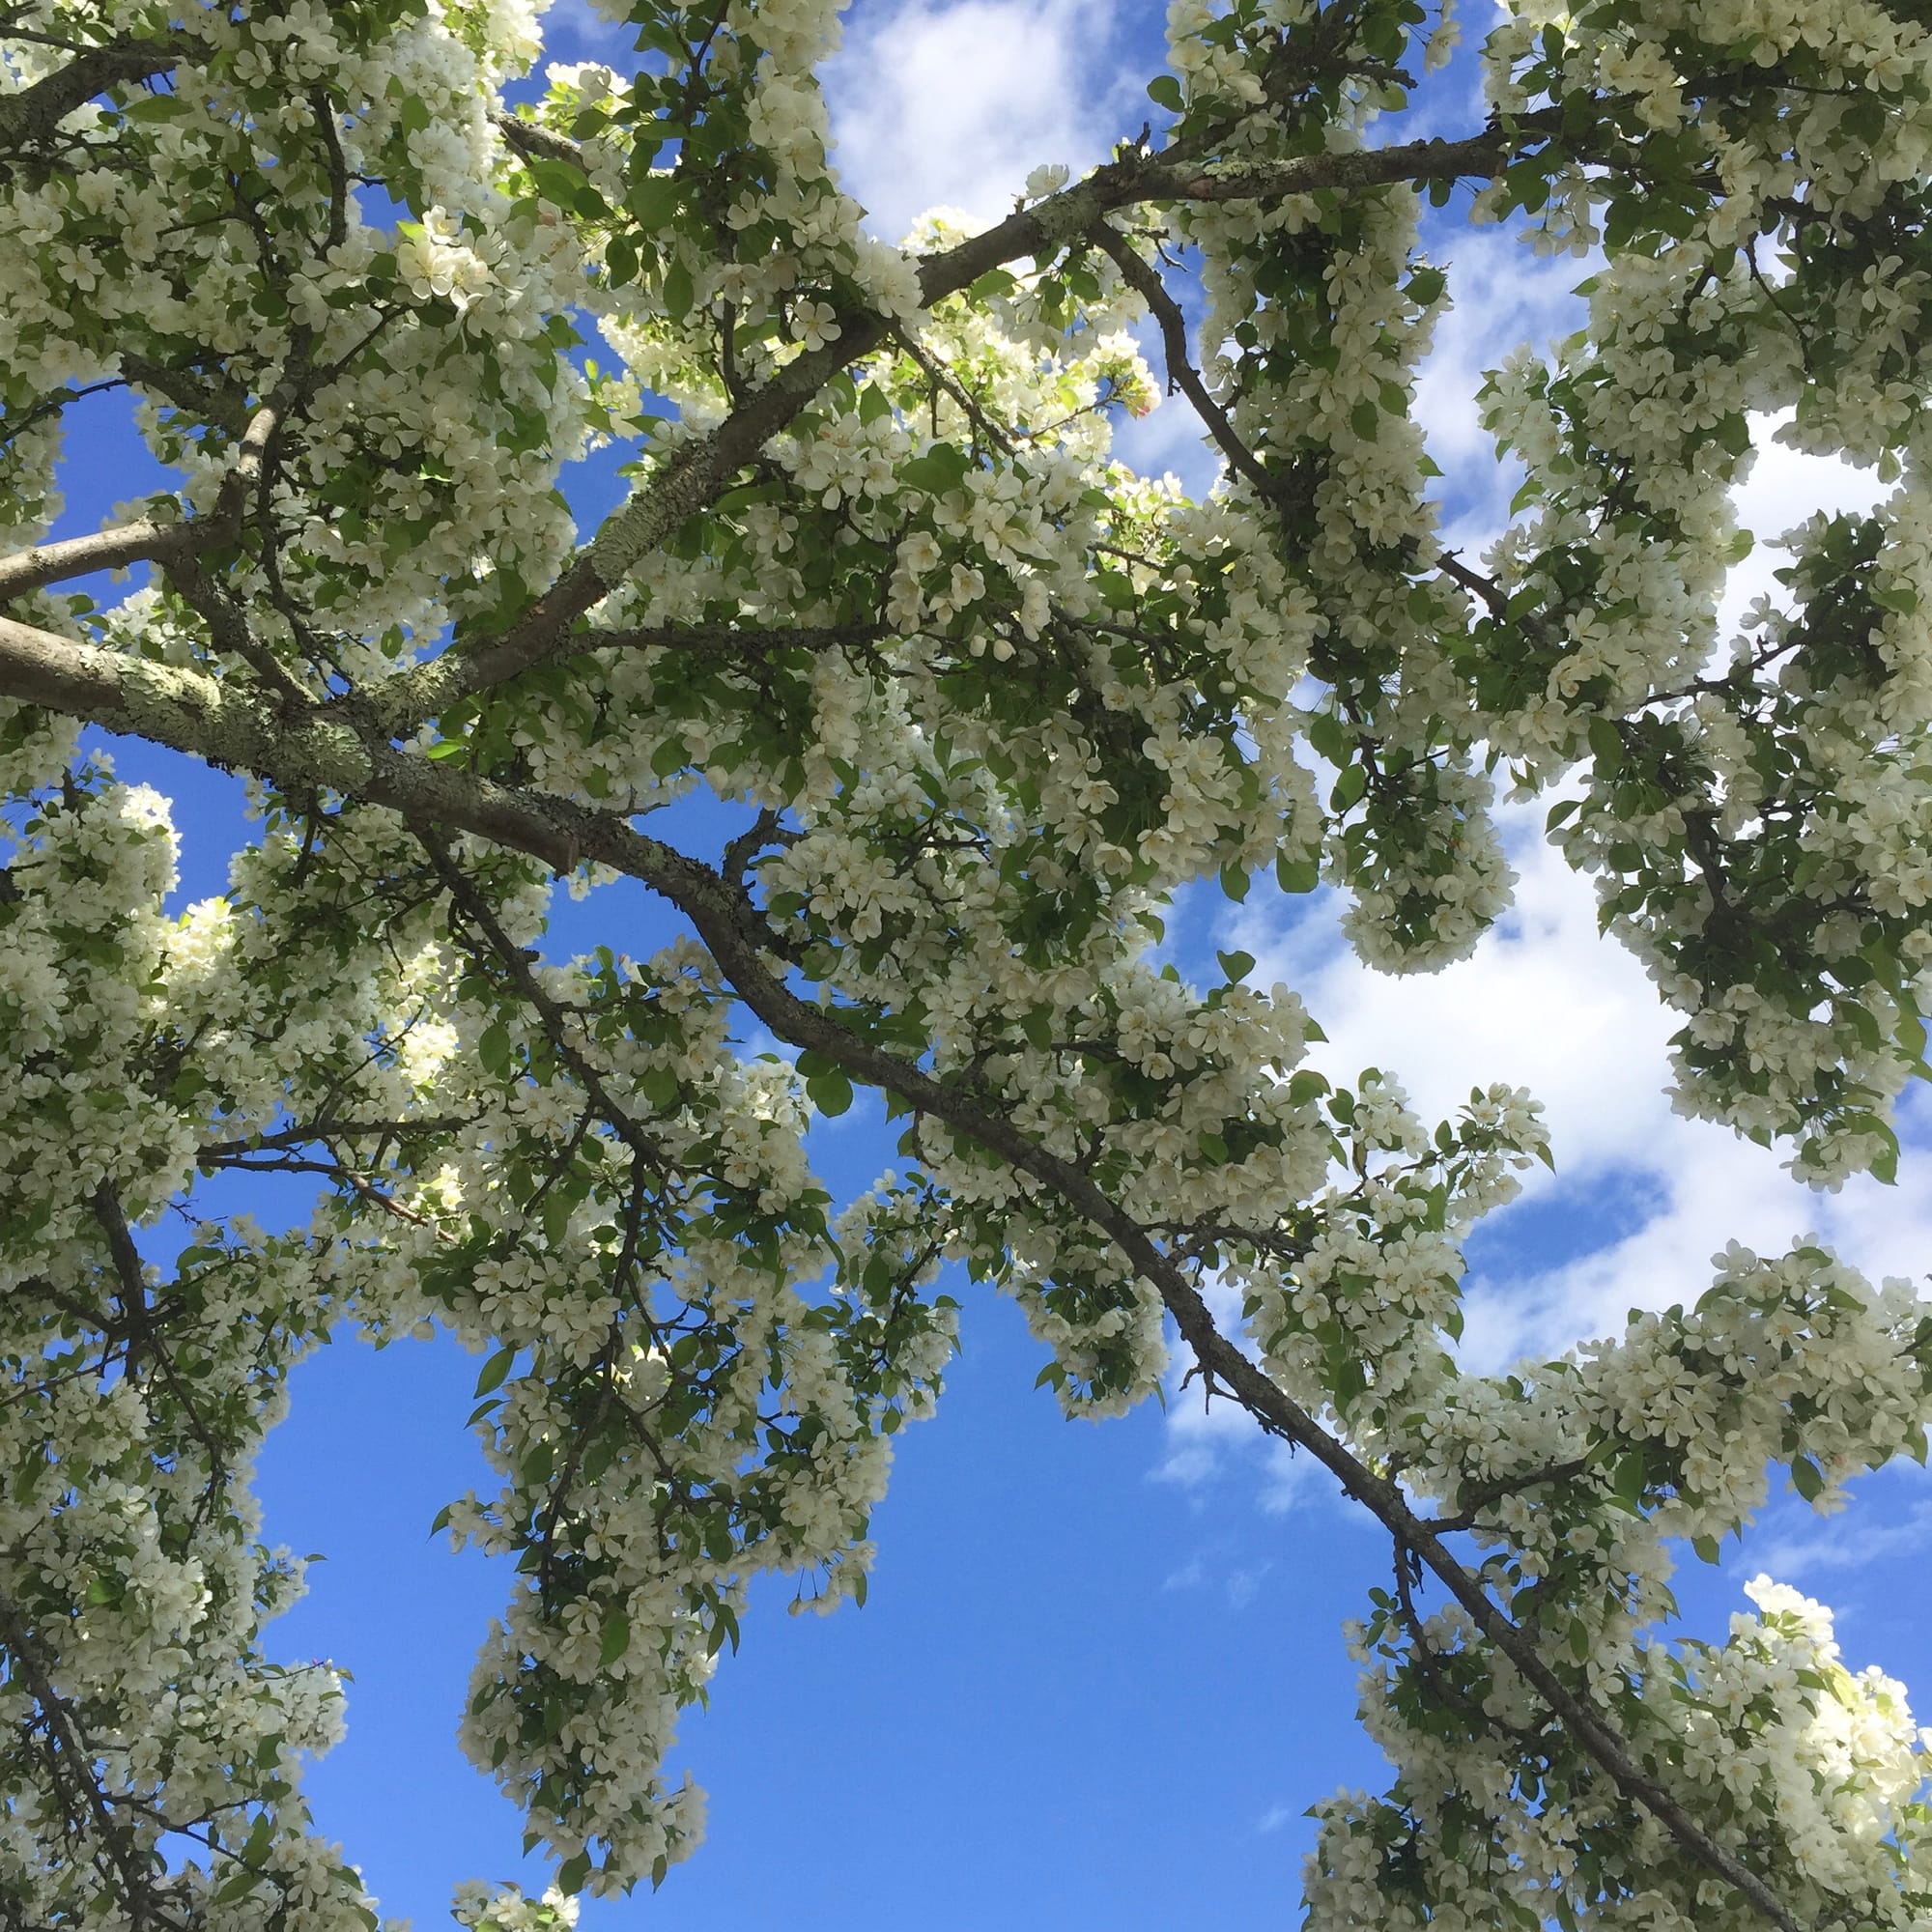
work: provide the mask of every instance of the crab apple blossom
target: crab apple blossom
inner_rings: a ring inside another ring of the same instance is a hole
[[[1504,0],[1476,105],[1433,81],[1457,34],[1445,0],[1174,0],[1150,125],[1085,175],[1043,159],[989,227],[936,213],[895,245],[839,184],[818,74],[840,33],[834,0],[599,0],[636,58],[546,67],[539,0],[36,0],[0,10],[0,1918],[14,1926],[344,1932],[380,1923],[352,1855],[311,1829],[300,1767],[342,1728],[335,1673],[266,1661],[261,1628],[302,1589],[301,1564],[265,1544],[248,1470],[301,1356],[344,1322],[373,1341],[445,1330],[478,1352],[486,1491],[449,1499],[440,1528],[504,1560],[506,1607],[482,1638],[461,1738],[557,1862],[546,1896],[465,1883],[455,1920],[496,1932],[574,1924],[578,1899],[662,1881],[702,1836],[704,1793],[666,1768],[682,1712],[728,1675],[754,1577],[793,1576],[800,1608],[863,1602],[895,1432],[940,1401],[961,1293],[1014,1296],[1069,1414],[1113,1415],[1152,1394],[1171,1359],[1324,1468],[1393,1542],[1396,1582],[1353,1630],[1364,1719],[1396,1780],[1322,1803],[1306,1892],[1311,1926],[1680,1931],[1932,1926],[1923,1748],[1899,1684],[1840,1662],[1830,1611],[1769,1578],[1719,1641],[1665,1639],[1672,1538],[1708,1551],[1759,1509],[1777,1464],[1823,1509],[1856,1471],[1923,1451],[1932,1409],[1932,1307],[1809,1242],[1765,1257],[1737,1246],[1624,1332],[1490,1375],[1460,1355],[1464,1240],[1550,1150],[1537,1102],[1495,1085],[1436,1124],[1378,1070],[1343,1090],[1307,1062],[1320,1018],[1236,953],[1203,986],[1162,962],[1163,913],[1200,882],[1336,890],[1364,962],[1423,973],[1470,954],[1511,902],[1495,796],[1551,795],[1548,833],[1674,1014],[1676,1104],[1771,1145],[1818,1186],[1895,1165],[1894,1102],[1923,1063],[1932,973],[1932,25],[1908,0]],[[1586,326],[1547,355],[1499,345],[1478,405],[1525,484],[1483,556],[1443,548],[1415,382],[1454,282],[1422,247],[1424,204],[1587,260]],[[1782,533],[1781,596],[1719,628],[1725,575],[1750,542],[1730,507],[1769,420],[1797,448],[1872,467],[1889,495]],[[221,894],[168,913],[178,849],[168,803],[114,775],[114,733],[244,775],[259,819]],[[53,536],[71,412],[115,390],[167,480],[91,532]],[[550,895],[623,877],[658,896],[677,935],[652,952],[545,952]],[[838,1202],[807,1158],[808,1125],[877,1092],[899,1137],[874,1186]],[[1204,496],[1118,461],[1113,433],[1167,394],[1219,460]],[[320,1178],[306,1225],[275,1235],[224,1205],[243,1175],[286,1169]],[[659,810],[702,793],[745,826],[719,849],[687,849]],[[576,465],[618,457],[628,495],[594,531],[573,520]],[[165,1217],[194,1234],[164,1266],[142,1244]]]

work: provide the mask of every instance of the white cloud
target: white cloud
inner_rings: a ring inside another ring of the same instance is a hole
[[[1207,439],[1207,433],[1189,403],[1179,394],[1165,398],[1146,417],[1116,419],[1113,454],[1143,475],[1157,477],[1165,473],[1174,473],[1189,496],[1198,500],[1208,497],[1222,469],[1221,458]],[[1157,342],[1145,351],[1157,386],[1164,381],[1164,361]]]
[[[1732,636],[1747,605],[1763,595],[1787,608],[1789,600],[1773,574],[1788,560],[1775,540],[1818,511],[1869,510],[1889,493],[1870,469],[1861,469],[1845,461],[1803,453],[1771,441],[1774,433],[1793,419],[1793,411],[1776,416],[1754,415],[1750,431],[1759,449],[1748,480],[1733,494],[1740,526],[1755,533],[1757,542],[1750,555],[1731,571],[1719,613],[1719,637],[1721,644]]]
[[[1225,1581],[1226,1593],[1231,1605],[1236,1609],[1243,1608],[1252,1600],[1262,1581],[1273,1566],[1266,1562],[1251,1567],[1239,1567],[1231,1572]]]
[[[1908,1148],[1897,1188],[1857,1179],[1836,1195],[1815,1193],[1782,1172],[1780,1155],[1741,1141],[1725,1127],[1677,1117],[1665,1093],[1668,1037],[1675,1026],[1638,964],[1618,945],[1598,935],[1593,893],[1540,838],[1541,807],[1515,807],[1501,813],[1512,861],[1520,875],[1515,910],[1473,957],[1435,975],[1396,978],[1370,973],[1355,961],[1319,902],[1287,930],[1271,930],[1265,911],[1244,909],[1229,919],[1235,941],[1256,955],[1259,981],[1280,976],[1298,989],[1330,1038],[1311,1059],[1341,1083],[1374,1064],[1401,1080],[1426,1121],[1450,1115],[1472,1088],[1499,1080],[1527,1087],[1546,1106],[1558,1171],[1530,1170],[1524,1199],[1557,1212],[1569,1202],[1578,1222],[1619,1199],[1633,1222],[1579,1257],[1551,1265],[1527,1250],[1520,1266],[1473,1284],[1464,1356],[1473,1366],[1494,1367],[1521,1352],[1548,1353],[1621,1326],[1626,1309],[1693,1298],[1710,1282],[1710,1256],[1733,1237],[1771,1254],[1814,1232],[1871,1275],[1913,1273],[1932,1251],[1931,1160],[1922,1147],[1925,1102],[1914,1095],[1906,1114]],[[1499,1236],[1525,1220],[1520,1211],[1495,1225]]]
[[[1311,1058],[1339,1082],[1352,1083],[1362,1065],[1376,1064],[1402,1080],[1426,1121],[1451,1114],[1472,1087],[1500,1079],[1527,1086],[1547,1106],[1559,1170],[1530,1169],[1522,1204],[1486,1225],[1468,1290],[1463,1359],[1474,1372],[1495,1371],[1525,1355],[1544,1358],[1621,1328],[1628,1309],[1692,1301],[1711,1282],[1711,1257],[1733,1238],[1772,1255],[1811,1234],[1873,1278],[1923,1276],[1932,1247],[1932,1098],[1918,1090],[1905,1096],[1899,1185],[1856,1178],[1835,1194],[1817,1193],[1783,1173],[1780,1155],[1674,1113],[1664,1090],[1671,1022],[1639,966],[1617,945],[1597,935],[1593,894],[1538,837],[1541,809],[1505,811],[1513,861],[1521,875],[1516,910],[1473,958],[1435,975],[1398,979],[1367,972],[1347,951],[1333,923],[1333,901],[1314,903],[1286,930],[1252,906],[1228,911],[1226,939],[1256,954],[1258,982],[1280,977],[1296,986],[1330,1037]],[[1162,1477],[1193,1490],[1205,1509],[1210,1484],[1235,1468],[1260,1475],[1254,1498],[1266,1513],[1345,1509],[1334,1485],[1310,1458],[1264,1441],[1233,1404],[1200,1405],[1197,1385],[1170,1399]],[[1853,1560],[1862,1529],[1782,1546],[1763,1559],[1774,1572]],[[1888,1549],[1932,1539],[1932,1504],[1882,1539]],[[1220,1307],[1216,1317],[1234,1333],[1234,1309]]]
[[[594,60],[604,62],[619,72],[634,71],[640,58],[636,51],[636,28],[599,14],[588,0],[553,0],[542,20],[546,57],[552,60]]]
[[[1484,375],[1524,342],[1544,354],[1553,339],[1573,331],[1584,321],[1584,306],[1573,291],[1590,266],[1570,257],[1539,257],[1514,232],[1489,227],[1463,229],[1429,251],[1447,268],[1452,305],[1437,323],[1432,348],[1419,375],[1413,414],[1425,433],[1430,453],[1445,472],[1432,492],[1445,509],[1441,534],[1446,545],[1477,557],[1506,524],[1510,499],[1522,479],[1522,469],[1513,458],[1498,464],[1492,439],[1480,424],[1476,398]]]
[[[1274,1833],[1300,1814],[1299,1808],[1276,1803],[1267,1810],[1255,1827],[1258,1834],[1266,1835]]]
[[[1504,808],[1500,817],[1519,882],[1515,907],[1474,956],[1433,975],[1398,977],[1370,974],[1350,953],[1332,918],[1337,902],[1325,894],[1285,930],[1270,925],[1270,908],[1257,900],[1231,920],[1237,942],[1257,956],[1260,982],[1279,976],[1299,990],[1330,1040],[1316,1052],[1323,1071],[1351,1084],[1361,1067],[1376,1065],[1400,1078],[1425,1115],[1445,1116],[1477,1086],[1499,1080],[1529,1086],[1546,1106],[1560,1164],[1565,1171],[1599,1171],[1620,1164],[1669,1114],[1658,1092],[1671,1023],[1637,962],[1598,936],[1595,896],[1540,837],[1543,807]]]
[[[852,35],[824,74],[842,184],[869,210],[871,228],[885,240],[898,241],[919,214],[939,206],[957,208],[980,223],[1006,214],[1030,169],[1043,162],[1063,162],[1078,172],[1103,159],[1123,129],[1145,116],[1145,104],[1124,65],[1106,58],[1116,24],[1111,0],[958,0],[944,6],[927,2],[887,10]]]
[[[1343,1507],[1341,1496],[1328,1473],[1312,1455],[1286,1442],[1275,1440],[1267,1442],[1264,1463],[1264,1478],[1258,1501],[1264,1512],[1275,1517],[1324,1504],[1333,1507]]]
[[[1753,1559],[1760,1570],[1783,1581],[1812,1571],[1859,1569],[1879,1560],[1910,1553],[1932,1544],[1932,1501],[1918,1501],[1895,1521],[1873,1520],[1867,1512],[1854,1519],[1838,1518],[1830,1528],[1772,1542]]]

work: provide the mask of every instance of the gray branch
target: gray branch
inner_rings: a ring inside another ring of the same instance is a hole
[[[1444,1544],[1435,1522],[1412,1513],[1396,1484],[1370,1468],[1222,1334],[1185,1269],[1082,1168],[1051,1153],[988,1106],[847,1029],[835,1014],[795,995],[773,967],[776,938],[749,895],[715,870],[611,815],[552,794],[513,789],[412,753],[316,714],[285,724],[268,706],[197,672],[123,657],[0,618],[0,692],[253,773],[289,791],[322,784],[423,823],[472,833],[567,872],[588,858],[645,883],[687,916],[745,1006],[783,1042],[827,1055],[851,1077],[888,1092],[988,1150],[1054,1194],[1118,1248],[1134,1272],[1156,1290],[1204,1373],[1218,1380],[1270,1433],[1307,1451],[1430,1569],[1619,1790],[1657,1819],[1690,1858],[1741,1892],[1780,1932],[1800,1932],[1795,1919],[1761,1879],[1713,1837],[1639,1761],[1616,1727],[1556,1674],[1530,1633],[1510,1618]]]
[[[116,41],[89,50],[16,94],[0,96],[0,180],[10,172],[7,152],[46,144],[67,116],[115,84],[151,79],[172,69],[183,58],[184,46],[171,41]]]
[[[630,567],[720,495],[735,475],[816,396],[830,378],[884,344],[894,326],[878,313],[851,310],[838,316],[839,336],[785,364],[706,433],[677,445],[657,473],[613,515],[550,588],[505,633],[452,646],[432,662],[398,672],[348,701],[387,735],[397,736],[470,695],[578,649],[571,627],[625,577]],[[1343,154],[1320,154],[1282,161],[1228,163],[1126,152],[1089,177],[920,264],[921,301],[928,308],[1011,259],[1047,256],[1094,232],[1112,210],[1149,202],[1272,199],[1324,187],[1358,189],[1406,181],[1492,175],[1519,146],[1547,132],[1536,116],[1525,116],[1510,130],[1495,126],[1463,141],[1434,139]],[[577,145],[543,132],[545,155],[573,159]]]

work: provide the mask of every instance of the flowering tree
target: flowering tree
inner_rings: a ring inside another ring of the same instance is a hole
[[[1417,0],[1175,0],[1156,118],[1082,181],[1040,168],[996,226],[879,242],[834,177],[815,69],[837,36],[830,0],[611,0],[638,32],[638,71],[554,70],[535,107],[502,105],[540,49],[530,0],[292,0],[240,7],[43,0],[0,8],[0,765],[13,854],[0,878],[0,1919],[16,1926],[374,1927],[357,1875],[308,1829],[295,1762],[337,1725],[333,1677],[265,1662],[257,1632],[300,1581],[262,1546],[244,1474],[298,1357],[341,1320],[379,1339],[439,1323],[487,1353],[478,1421],[502,1488],[443,1512],[451,1535],[516,1557],[508,1609],[479,1658],[463,1736],[561,1861],[558,1896],[661,1879],[699,1836],[702,1794],[660,1781],[674,1722],[737,1638],[748,1577],[794,1571],[815,1609],[863,1594],[892,1433],[932,1406],[954,1332],[943,1264],[1018,1298],[1069,1413],[1117,1412],[1154,1389],[1175,1330],[1190,1377],[1319,1462],[1392,1539],[1395,1578],[1361,1630],[1365,1720],[1397,1770],[1386,1796],[1325,1804],[1307,1890],[1317,1927],[1923,1928],[1932,1919],[1918,1742],[1897,1685],[1841,1668],[1823,1609],[1769,1584],[1721,1644],[1657,1643],[1673,1537],[1712,1555],[1783,1464],[1810,1499],[1925,1441],[1932,1311],[1809,1246],[1722,1268],[1617,1338],[1497,1378],[1458,1365],[1460,1239],[1547,1148],[1532,1100],[1495,1088],[1433,1128],[1377,1073],[1345,1092],[1300,1065],[1316,1022],[1236,953],[1205,991],[1155,963],[1163,906],[1189,881],[1341,887],[1364,959],[1428,971],[1477,947],[1510,891],[1489,802],[1561,786],[1549,831],[1675,1012],[1678,1104],[1771,1143],[1820,1184],[1896,1159],[1888,1108],[1923,1061],[1932,885],[1930,34],[1906,0],[1596,0],[1573,15],[1521,0],[1487,41],[1488,118],[1424,140],[1402,123],[1452,31]],[[1479,561],[1438,544],[1411,392],[1446,280],[1417,253],[1417,209],[1459,188],[1548,247],[1603,251],[1583,333],[1489,378],[1486,420],[1529,473],[1508,531]],[[1876,466],[1894,496],[1792,536],[1787,603],[1716,635],[1754,414],[1793,409],[1796,444]],[[264,817],[224,895],[164,918],[175,846],[164,804],[79,745],[83,721],[247,775]],[[64,411],[96,388],[125,388],[173,485],[93,534],[47,541]],[[624,874],[676,909],[686,935],[650,958],[540,954],[549,892]],[[1185,397],[1225,466],[1201,502],[1109,459],[1110,425],[1161,383]],[[865,1086],[899,1122],[898,1166],[838,1208],[806,1163],[803,1129]],[[313,1223],[282,1236],[195,1208],[200,1180],[269,1168],[324,1178]],[[629,501],[580,543],[558,479],[606,443],[629,455]],[[698,786],[740,809],[724,850],[684,850],[646,814]],[[184,1205],[200,1225],[166,1270],[144,1261],[138,1232]],[[469,1922],[543,1924],[566,1908],[465,1892]],[[138,563],[145,584],[103,609],[75,581]],[[1126,329],[1146,317],[1166,365],[1151,376]],[[1203,1296],[1238,1291],[1237,1332]]]

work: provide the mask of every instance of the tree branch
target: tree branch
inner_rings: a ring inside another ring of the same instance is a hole
[[[582,168],[582,151],[579,142],[508,112],[496,111],[489,118],[508,146],[524,159],[555,159]]]
[[[11,1598],[0,1593],[0,1641],[41,1711],[50,1735],[49,1774],[58,1793],[63,1781],[77,1783],[84,1809],[92,1815],[103,1856],[119,1878],[122,1893],[117,1903],[127,1912],[131,1932],[145,1932],[156,1923],[179,1925],[178,1918],[160,1917],[147,1860],[127,1823],[116,1816],[95,1776],[93,1752],[82,1735],[71,1707],[56,1689],[39,1653],[39,1640]],[[64,1768],[71,1768],[71,1776],[63,1778]]]
[[[879,313],[853,311],[838,315],[838,337],[787,362],[709,431],[675,444],[660,469],[606,524],[548,590],[504,633],[451,645],[437,659],[387,677],[353,699],[363,718],[394,737],[469,696],[576,649],[570,627],[623,580],[630,567],[702,508],[844,368],[870,354],[888,338],[893,325]],[[1548,132],[1538,115],[1459,141],[1436,139],[1269,162],[1205,162],[1127,151],[1083,181],[1012,214],[977,237],[920,261],[922,305],[929,308],[1009,259],[1048,256],[1092,235],[1109,211],[1149,201],[1269,199],[1324,188],[1361,188],[1406,181],[1491,175],[1522,142]],[[582,163],[578,145],[542,132],[545,155]]]
[[[1276,503],[1282,493],[1283,479],[1271,477],[1236,430],[1209,391],[1189,357],[1185,318],[1157,271],[1140,257],[1125,237],[1103,221],[1092,230],[1092,239],[1116,265],[1126,283],[1142,297],[1160,328],[1170,388],[1179,387],[1232,468],[1248,480],[1264,501]]]
[[[0,604],[47,585],[102,570],[120,569],[138,561],[156,561],[185,550],[184,534],[197,526],[188,524],[143,519],[75,537],[30,547],[0,559]]]
[[[1530,1633],[1513,1621],[1443,1543],[1435,1524],[1411,1512],[1397,1486],[1369,1467],[1223,1335],[1187,1273],[1083,1168],[1051,1153],[980,1101],[847,1029],[834,1012],[798,997],[772,969],[776,936],[745,893],[689,855],[634,830],[625,819],[549,794],[513,790],[314,716],[284,725],[256,702],[201,674],[80,645],[0,618],[0,694],[59,709],[254,773],[286,790],[324,784],[423,824],[470,832],[569,872],[585,858],[609,865],[652,888],[689,918],[740,999],[783,1042],[826,1055],[851,1076],[895,1094],[1044,1186],[1116,1246],[1135,1273],[1154,1288],[1204,1372],[1220,1381],[1266,1431],[1307,1451],[1427,1565],[1623,1794],[1656,1817],[1690,1857],[1743,1893],[1779,1932],[1799,1932],[1796,1921],[1761,1880],[1709,1834],[1638,1761],[1621,1734],[1553,1671]]]
[[[279,410],[266,404],[252,414],[238,446],[234,465],[220,486],[213,511],[206,517],[164,523],[146,518],[83,536],[34,546],[0,559],[0,606],[38,588],[100,570],[124,567],[135,561],[185,562],[206,548],[233,540],[240,530],[245,497],[259,482],[265,451],[278,422]]]
[[[116,41],[89,50],[14,95],[0,95],[0,149],[20,149],[43,143],[56,132],[61,120],[116,83],[145,81],[168,71],[184,57],[185,47],[176,41]],[[0,180],[12,173],[5,156],[0,155]]]

